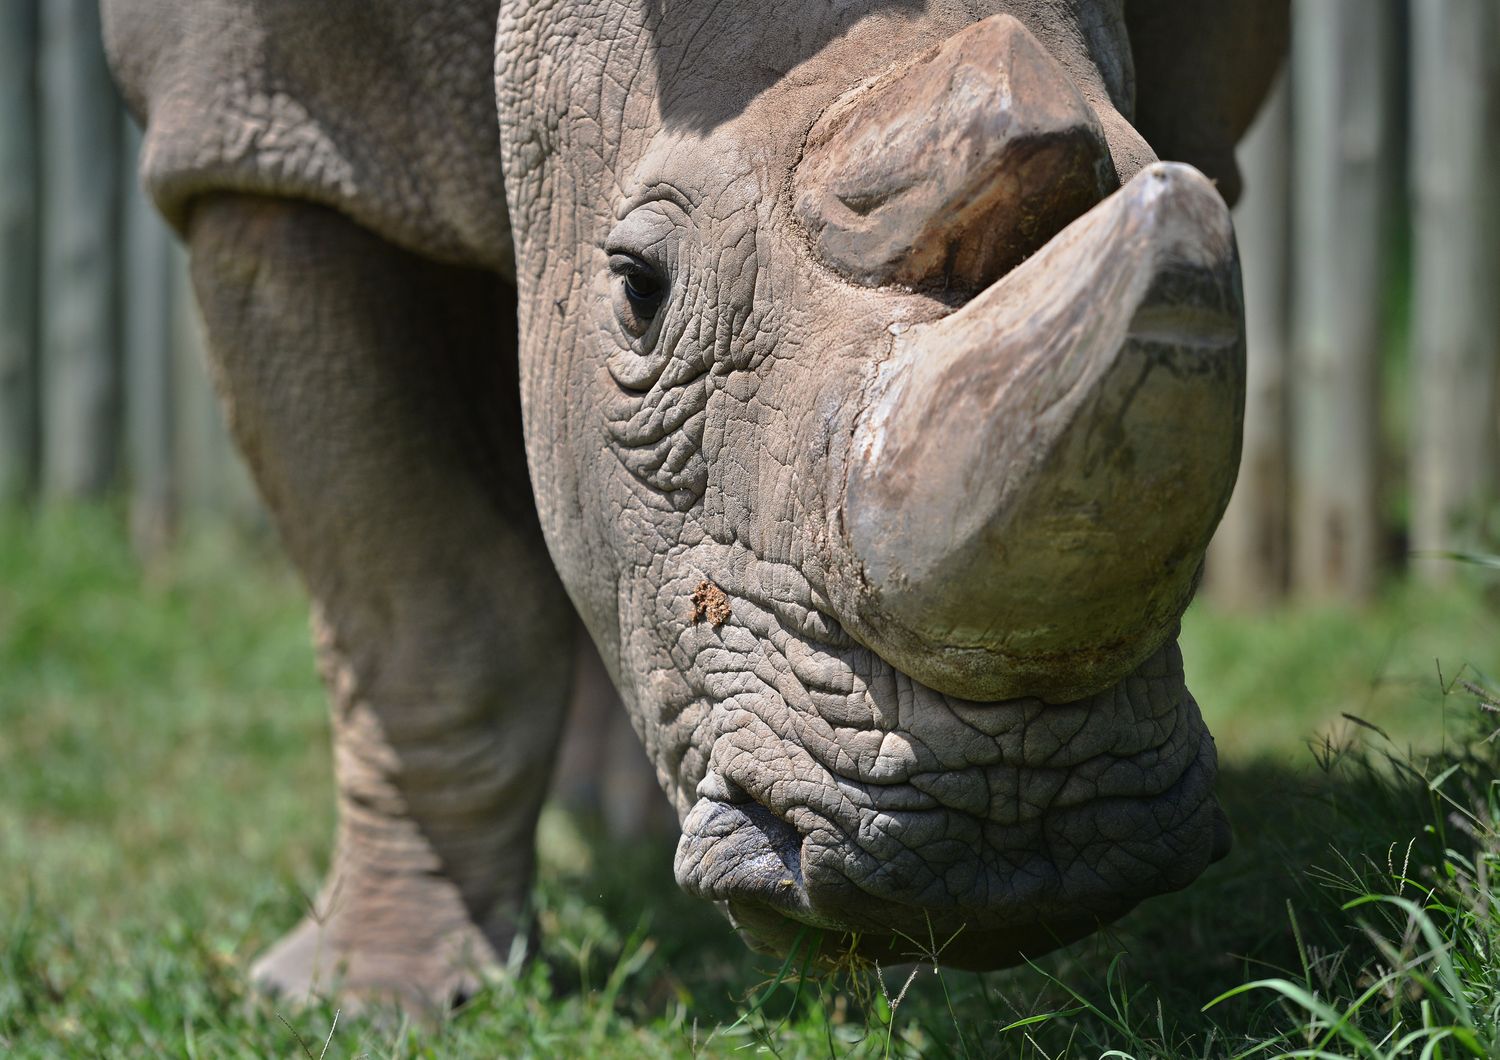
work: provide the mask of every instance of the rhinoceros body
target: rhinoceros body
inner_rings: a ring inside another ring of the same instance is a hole
[[[779,951],[807,929],[873,957],[909,954],[911,939],[949,938],[948,962],[992,968],[1083,935],[1148,896],[1189,883],[1228,843],[1213,799],[1214,746],[1184,685],[1175,631],[1237,467],[1243,352],[1238,266],[1225,202],[1201,172],[1156,156],[1196,161],[1233,192],[1231,151],[1275,65],[1286,14],[1273,4],[1166,0],[612,2],[104,0],[114,68],[146,127],[143,179],[187,244],[229,422],[314,600],[314,628],[332,707],[341,826],[321,909],[268,953],[255,972],[266,985],[437,1000],[461,993],[513,942],[531,878],[535,819],[557,742],[578,618],[605,660],[684,828],[675,867],[683,888],[721,904],[752,946]]]

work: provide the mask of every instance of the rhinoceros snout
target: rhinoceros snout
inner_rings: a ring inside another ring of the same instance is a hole
[[[1216,763],[1213,743],[1182,680],[1179,654],[1171,645],[1110,691],[1070,705],[1045,705],[1035,700],[990,704],[956,702],[914,683],[902,687],[904,723],[875,735],[881,753],[862,762],[848,752],[825,761],[804,745],[778,761],[724,755],[698,788],[699,799],[685,818],[675,866],[679,883],[690,893],[726,904],[737,925],[761,949],[784,952],[799,933],[824,932],[825,950],[850,948],[875,959],[917,957],[925,946],[946,942],[945,963],[978,968],[1008,965],[1089,933],[1151,895],[1183,887],[1227,850],[1227,829],[1212,794]],[[925,751],[944,732],[950,741],[940,760]]]

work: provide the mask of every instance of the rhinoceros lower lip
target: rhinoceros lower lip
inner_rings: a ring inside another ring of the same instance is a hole
[[[916,923],[910,931],[853,933],[822,928],[755,903],[731,900],[725,904],[731,921],[751,949],[778,956],[791,952],[800,945],[814,944],[816,959],[835,966],[845,953],[883,964],[924,961],[969,971],[987,971],[1019,964],[1094,933],[1129,911],[1130,905],[1071,918],[1042,921],[1003,930],[965,929],[940,933],[929,923]]]

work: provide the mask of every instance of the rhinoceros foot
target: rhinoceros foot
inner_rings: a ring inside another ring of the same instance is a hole
[[[439,1013],[463,1003],[481,988],[487,975],[500,967],[503,938],[473,922],[453,886],[445,881],[391,878],[343,898],[350,889],[332,883],[318,901],[319,911],[308,916],[255,961],[250,976],[257,987],[276,998],[295,1001],[337,996],[345,1007],[396,1004],[409,1010]]]

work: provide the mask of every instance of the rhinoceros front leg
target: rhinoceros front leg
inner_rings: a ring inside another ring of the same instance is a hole
[[[339,822],[332,868],[312,914],[260,959],[252,973],[262,985],[293,996],[314,992],[442,1004],[469,993],[483,967],[507,956],[532,878],[534,827],[555,751],[566,696],[574,620],[540,538],[521,448],[515,381],[513,293],[493,274],[433,263],[391,246],[329,209],[278,201],[225,197],[206,200],[195,209],[189,231],[194,280],[207,325],[215,377],[234,432],[313,600],[320,666],[330,694]]]

